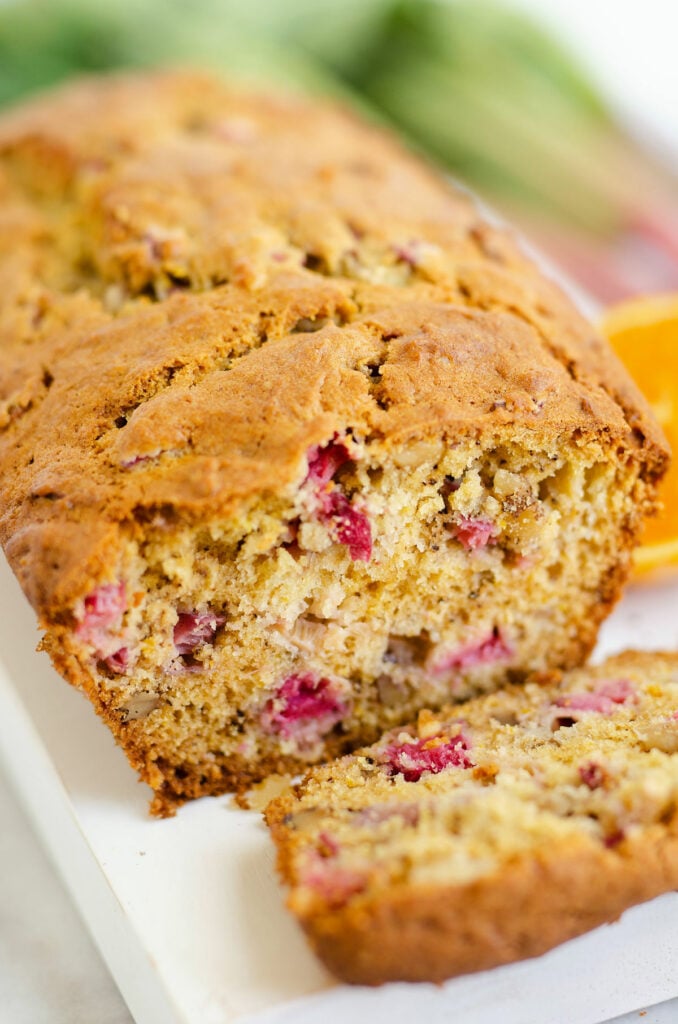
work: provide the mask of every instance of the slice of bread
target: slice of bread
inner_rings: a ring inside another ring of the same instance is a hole
[[[289,902],[322,960],[339,977],[353,983],[378,984],[392,979],[434,981],[540,954],[553,946],[620,915],[625,908],[678,887],[678,654],[627,653],[596,667],[545,677],[435,713],[421,711],[416,724],[387,734],[377,744],[310,772],[297,788],[272,802],[265,813],[278,847],[280,873],[291,890]]]
[[[242,787],[273,770],[294,770],[365,743],[418,711],[523,677],[529,670],[571,666],[584,660],[628,573],[630,554],[667,462],[666,447],[646,405],[602,340],[504,232],[484,224],[473,204],[382,133],[325,103],[239,93],[210,78],[162,72],[84,81],[3,114],[0,123],[0,538],[45,631],[44,645],[60,672],[86,692],[156,796],[154,810],[163,814],[190,797]]]

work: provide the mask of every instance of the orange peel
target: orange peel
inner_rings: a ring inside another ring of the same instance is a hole
[[[603,316],[601,327],[619,357],[651,405],[675,454],[674,460],[660,488],[660,498],[664,506],[656,517],[647,520],[634,560],[636,571],[641,574],[667,567],[678,568],[678,294],[641,297],[626,301],[609,309]]]

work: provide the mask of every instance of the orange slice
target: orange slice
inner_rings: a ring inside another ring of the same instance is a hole
[[[659,490],[664,506],[658,517],[648,520],[645,526],[640,547],[634,555],[637,571],[644,572],[664,566],[678,566],[678,294],[637,298],[613,307],[605,313],[601,326],[618,355],[652,406],[674,452],[674,461]]]

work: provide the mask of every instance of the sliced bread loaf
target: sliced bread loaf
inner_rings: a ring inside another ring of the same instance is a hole
[[[625,908],[678,887],[678,654],[625,653],[600,666],[542,678],[435,713],[421,711],[415,725],[389,733],[376,744],[309,773],[297,788],[269,804],[266,814],[278,847],[280,873],[290,889],[289,903],[323,961],[340,978],[357,983],[376,984],[395,979],[434,981],[532,956],[600,924],[616,919]]]

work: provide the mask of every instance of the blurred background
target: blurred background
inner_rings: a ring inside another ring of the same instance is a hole
[[[677,0],[413,0],[0,0],[0,107],[75,74],[126,67],[192,65],[268,86],[331,95],[400,133],[407,142],[471,189],[489,209],[519,228],[567,284],[602,327],[655,410],[674,449],[678,449],[678,73],[675,56],[678,21]],[[635,560],[639,573],[678,566],[678,459],[663,485],[664,513],[650,522]]]
[[[678,78],[673,53],[678,17],[674,0],[462,0],[79,0],[0,0],[0,103],[6,103],[75,73],[119,67],[175,63],[215,67],[230,75],[343,97],[371,116],[387,122],[520,228],[593,296],[605,304],[641,292],[678,290]]]

